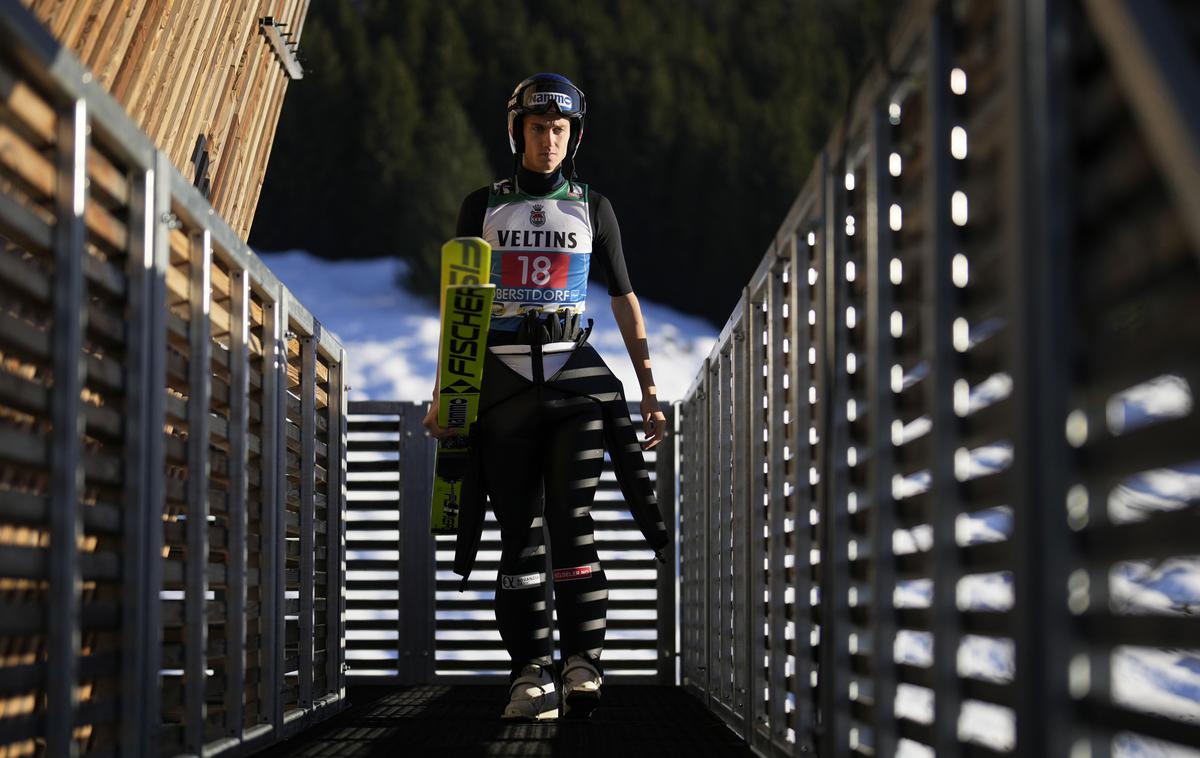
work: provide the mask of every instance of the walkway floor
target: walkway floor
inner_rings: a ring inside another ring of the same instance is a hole
[[[589,721],[510,725],[498,720],[507,688],[489,685],[459,686],[427,685],[403,688],[355,687],[349,691],[351,707],[334,719],[263,754],[271,758],[331,756],[377,757],[428,756],[435,758],[468,758],[499,756],[547,756],[636,758],[666,756],[714,758],[753,758],[745,743],[683,690],[674,687],[643,685],[606,686],[602,705]]]

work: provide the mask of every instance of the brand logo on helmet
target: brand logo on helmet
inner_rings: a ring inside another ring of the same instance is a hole
[[[546,222],[546,215],[542,205],[538,204],[533,206],[530,213],[530,222],[533,226],[538,227],[544,226]]]
[[[572,108],[572,100],[571,96],[564,93],[556,92],[533,92],[530,97],[530,107],[543,106],[547,106],[552,103],[556,105],[561,110]]]

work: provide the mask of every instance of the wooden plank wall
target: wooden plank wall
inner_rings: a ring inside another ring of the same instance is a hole
[[[72,50],[189,181],[196,181],[192,158],[199,136],[204,135],[208,148],[212,206],[244,240],[249,235],[289,77],[260,29],[260,19],[271,16],[290,35],[289,42],[297,46],[310,0],[21,0],[64,46]]]

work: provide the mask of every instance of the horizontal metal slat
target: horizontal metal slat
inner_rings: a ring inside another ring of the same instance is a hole
[[[13,636],[46,634],[46,605],[39,603],[10,603],[0,603],[0,635]],[[86,630],[116,628],[120,622],[120,610],[118,604],[103,602],[90,602],[83,605],[80,612],[80,627]]]
[[[1186,464],[1200,458],[1200,412],[1185,417],[1170,420],[1139,428],[1118,437],[1110,437],[1086,446],[1080,451],[1081,465],[1087,479],[1098,482],[1114,483],[1125,477],[1148,470]]]
[[[402,465],[400,461],[394,460],[360,461],[356,461],[352,460],[347,462],[347,470],[350,474],[361,473],[391,472],[399,471]],[[349,449],[355,451],[354,446]]]
[[[1121,615],[1103,612],[1094,612],[1078,617],[1076,621],[1082,634],[1094,643],[1111,646],[1125,645],[1136,646],[1170,648],[1200,649],[1200,618],[1193,616],[1138,615]]]
[[[963,634],[976,634],[995,637],[1011,637],[1012,616],[1008,613],[983,611],[969,611],[958,614]],[[927,608],[897,608],[895,612],[898,628],[919,631],[934,631],[931,610]]]
[[[1200,553],[1200,544],[1196,536],[1200,530],[1200,505],[1193,505],[1183,509],[1153,513],[1146,520],[1128,524],[1108,524],[1084,529],[1075,535],[1080,552],[1089,560],[1096,563],[1109,563],[1124,560],[1162,558],[1183,555],[1195,555]]]
[[[49,571],[49,549],[12,545],[5,545],[0,552],[0,576],[27,579],[47,579]],[[112,581],[120,577],[121,557],[117,554],[81,552],[78,559],[83,580]]]

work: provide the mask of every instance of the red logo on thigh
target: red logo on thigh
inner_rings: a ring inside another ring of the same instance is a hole
[[[592,572],[592,567],[588,565],[577,567],[557,569],[554,572],[554,581],[565,581],[586,578],[590,576]]]

